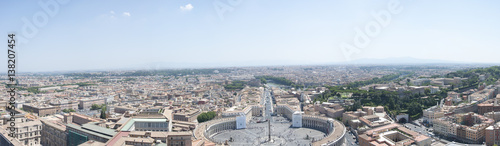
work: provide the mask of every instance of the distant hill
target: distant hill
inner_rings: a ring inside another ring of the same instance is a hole
[[[451,61],[441,60],[425,59],[421,59],[409,57],[402,57],[398,58],[391,58],[377,59],[369,58],[361,59],[345,62],[341,63],[344,64],[447,64],[464,63],[462,62]]]

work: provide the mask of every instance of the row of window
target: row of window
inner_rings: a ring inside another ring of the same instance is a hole
[[[159,132],[168,131],[168,129],[163,130],[149,129],[135,129],[135,131],[148,131]]]
[[[24,136],[27,137],[28,137],[28,134],[30,138],[31,136],[32,138],[34,132],[34,137],[35,136],[39,135],[38,134],[38,131],[33,132],[27,133],[25,133]],[[23,136],[23,135],[23,134],[20,134],[19,135],[20,140]]]
[[[24,140],[24,144],[24,145],[28,145],[29,144],[31,146],[33,145],[33,143],[31,143],[30,144],[29,139],[28,139]],[[38,138],[35,138],[34,141],[35,146],[36,145],[38,144]],[[20,142],[22,143],[23,141],[21,140]]]
[[[147,123],[143,122],[136,122],[135,125],[136,128],[142,128],[146,127],[153,128],[164,128],[168,127],[168,123],[164,122],[160,123],[155,123],[151,122]]]
[[[20,128],[19,127],[18,132],[23,132],[23,128],[25,131],[32,131],[33,129],[36,130],[42,129],[42,126],[33,126],[31,127],[26,127]]]

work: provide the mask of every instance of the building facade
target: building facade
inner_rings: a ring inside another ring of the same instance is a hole
[[[21,145],[28,146],[40,146],[41,144],[41,139],[42,123],[38,120],[23,120],[26,122],[16,123],[15,128],[16,126],[15,134],[16,132],[16,139]],[[9,125],[4,125],[3,124],[2,129],[7,129]]]
[[[63,125],[59,125],[55,123],[49,121],[41,120],[42,124],[41,139],[41,144],[45,146],[65,146],[67,145],[67,141],[66,136],[67,136],[66,127]]]

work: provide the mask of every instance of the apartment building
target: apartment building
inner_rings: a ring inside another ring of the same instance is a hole
[[[28,146],[40,146],[41,144],[41,138],[42,124],[39,120],[35,120],[27,119],[23,121],[25,122],[16,123],[15,128],[16,128],[15,133],[15,138],[21,145]],[[6,129],[10,128],[9,125],[4,125],[3,124],[2,129]],[[11,139],[11,136],[7,138]],[[12,140],[8,140],[11,141],[12,144]],[[6,130],[9,131],[11,130]],[[7,136],[9,135],[4,135]]]
[[[42,124],[41,139],[41,143],[42,145],[53,146],[66,146],[67,144],[67,140],[66,138],[67,134],[66,130],[66,126],[60,123],[58,123],[51,121],[45,120],[41,120]]]
[[[23,110],[32,113],[34,113],[41,117],[56,114],[59,108],[59,107],[52,106],[44,104],[23,104]]]
[[[60,112],[65,109],[69,109],[78,110],[78,105],[79,103],[75,101],[61,100],[55,100],[57,101],[53,101],[48,104],[55,107],[59,107],[57,108],[57,112]]]
[[[485,143],[487,146],[500,145],[500,122],[497,122],[497,123],[493,125],[486,128],[485,135]]]
[[[189,109],[187,110],[183,109],[185,110],[180,110],[174,113],[173,116],[173,120],[185,121],[188,122],[194,121],[198,118],[196,117],[202,113],[202,110],[200,109]]]
[[[105,98],[98,98],[96,99],[84,99],[79,101],[79,106],[78,104],[79,109],[90,109],[94,103],[95,104],[101,105],[105,103]]]
[[[485,139],[485,129],[493,124],[494,120],[478,114],[474,113],[465,113],[463,114],[458,114],[450,116],[444,117],[439,118],[434,120],[433,123],[434,133],[444,136],[454,138],[461,142],[475,144],[481,144]]]
[[[437,105],[430,108],[423,110],[423,121],[425,122],[429,122],[427,123],[432,124],[435,119],[443,117],[445,114],[445,113],[442,108],[438,105]]]
[[[1,128],[0,129],[0,145],[2,146],[6,145],[7,146],[22,146],[23,144],[17,139],[13,138],[9,136],[10,130],[5,129]]]
[[[482,103],[478,104],[478,113],[483,115],[484,114],[488,112],[500,112],[500,106],[499,102],[500,98],[500,95],[497,95],[495,99],[490,99]]]

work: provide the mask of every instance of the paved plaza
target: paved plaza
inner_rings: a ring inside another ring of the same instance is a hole
[[[317,130],[306,128],[291,128],[292,122],[283,117],[279,117],[273,116],[271,122],[271,137],[272,141],[268,141],[268,122],[263,122],[265,118],[259,117],[253,117],[248,124],[246,129],[234,130],[229,130],[217,133],[211,136],[213,140],[220,142],[228,141],[228,144],[233,145],[298,145],[307,146],[311,145],[312,141],[315,140],[321,139],[325,137],[325,133]]]

